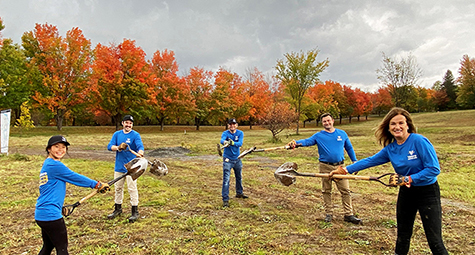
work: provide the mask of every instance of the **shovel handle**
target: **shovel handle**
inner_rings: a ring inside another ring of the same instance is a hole
[[[330,178],[334,179],[346,179],[361,180],[376,181],[388,187],[393,187],[393,185],[387,184],[381,181],[381,178],[393,174],[391,173],[387,173],[377,177],[368,176],[348,175],[334,175]],[[305,173],[295,172],[294,174],[298,176],[314,177],[329,178],[331,177],[328,175],[330,174],[314,173]]]

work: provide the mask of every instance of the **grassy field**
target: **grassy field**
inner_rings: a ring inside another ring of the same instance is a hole
[[[141,133],[147,152],[166,147],[184,147],[191,150],[190,154],[159,158],[169,166],[169,175],[158,178],[147,173],[139,178],[140,220],[132,224],[126,223],[130,213],[130,203],[124,202],[125,213],[116,219],[108,220],[105,216],[113,211],[113,192],[97,195],[79,207],[66,219],[71,254],[393,254],[396,231],[395,206],[397,189],[366,181],[350,181],[355,211],[365,224],[357,226],[344,222],[339,193],[335,191],[333,199],[335,206],[333,223],[322,223],[324,215],[319,178],[300,177],[295,184],[287,187],[278,184],[273,175],[278,166],[286,162],[297,162],[300,172],[317,172],[318,166],[315,148],[311,147],[252,154],[243,159],[244,192],[251,197],[245,200],[232,198],[229,208],[223,208],[220,193],[222,178],[222,164],[215,147],[225,127],[203,127],[197,132],[194,127],[177,126],[165,127],[165,131],[159,131],[159,127],[139,126],[134,128]],[[65,127],[60,133],[54,127],[39,127],[28,131],[11,130],[10,155],[0,156],[0,209],[1,215],[0,254],[37,254],[42,242],[39,228],[34,221],[34,208],[38,194],[38,174],[45,156],[44,148],[49,137],[59,133],[65,135],[71,144],[70,153],[63,161],[71,169],[94,179],[108,181],[113,178],[113,154],[105,151],[115,127]],[[475,225],[473,221],[475,214],[475,111],[456,111],[456,112],[422,113],[413,115],[418,132],[430,139],[437,151],[442,171],[439,177],[443,202],[443,233],[446,246],[451,254],[472,254],[475,249]],[[348,133],[359,159],[372,155],[381,149],[374,137],[374,129],[382,118],[373,116],[368,119],[335,125]],[[279,144],[270,143],[270,132],[258,127],[239,126],[245,133],[243,150],[255,145],[259,148],[280,146],[293,139],[305,138],[322,129],[312,123],[301,129],[300,135],[295,135],[295,130],[284,131]],[[421,222],[417,218],[411,245],[411,254],[431,254],[427,244]],[[90,190],[68,185],[65,204],[72,204],[88,194]],[[360,175],[376,176],[394,170],[387,164],[363,171]],[[232,175],[230,193],[234,197],[234,179]]]

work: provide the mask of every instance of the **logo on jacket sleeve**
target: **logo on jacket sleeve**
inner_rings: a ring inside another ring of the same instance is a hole
[[[40,177],[39,180],[39,186],[46,184],[48,181],[48,177],[47,172],[42,172],[44,173],[41,173],[39,177]]]
[[[413,150],[411,150],[409,151],[408,160],[412,160],[417,159],[417,155],[414,155],[415,151]]]

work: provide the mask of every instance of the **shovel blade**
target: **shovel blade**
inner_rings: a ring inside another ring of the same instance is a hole
[[[274,176],[278,182],[285,186],[289,186],[296,182],[296,177],[292,175],[294,174],[298,167],[299,166],[295,163],[291,162],[287,162],[282,165],[275,171]]]
[[[124,165],[127,170],[128,175],[130,175],[131,176],[133,180],[135,180],[141,176],[145,171],[146,170],[148,165],[148,161],[144,158],[135,158]]]
[[[253,147],[251,148],[247,150],[246,150],[239,155],[238,158],[239,159],[240,159],[256,150],[256,147]]]
[[[168,174],[168,169],[166,165],[164,163],[157,159],[154,159],[152,162],[150,170],[150,173],[157,176],[163,176]]]

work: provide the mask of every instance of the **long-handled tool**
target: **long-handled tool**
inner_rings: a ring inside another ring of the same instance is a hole
[[[238,159],[240,159],[249,154],[255,152],[263,152],[276,150],[283,149],[289,150],[292,149],[294,149],[286,144],[285,146],[274,147],[270,148],[258,149],[255,147],[249,148],[251,149],[246,150],[243,152],[238,156]],[[299,147],[302,145],[298,144],[294,147],[295,148]]]
[[[157,159],[154,159],[152,162],[144,158],[144,157],[133,150],[128,146],[127,145],[128,150],[132,153],[139,158],[145,159],[151,167],[150,168],[150,173],[151,173],[157,176],[163,176],[167,174],[168,174],[168,168],[164,163]]]
[[[225,148],[230,146],[229,142],[228,144],[227,142],[226,144],[222,146],[218,143],[217,145],[217,149],[219,156],[222,156],[222,152],[224,149]]]
[[[118,177],[113,180],[108,182],[108,185],[111,186],[121,179],[126,177],[127,175],[131,176],[134,181],[141,176],[145,172],[148,163],[146,159],[142,158],[136,158],[125,164],[127,171],[128,172]],[[72,214],[75,208],[82,204],[84,202],[98,193],[98,189],[96,189],[74,204],[68,205],[62,207],[62,214],[66,217]]]
[[[299,166],[295,163],[291,162],[287,162],[282,165],[275,171],[274,176],[279,182],[285,186],[289,186],[295,182],[296,180],[295,176],[313,177],[330,178],[330,174],[314,173],[300,173],[296,171]],[[346,179],[363,180],[376,181],[386,186],[390,187],[394,187],[390,180],[388,184],[381,181],[381,177],[382,178],[389,175],[398,175],[394,173],[387,173],[377,177],[364,176],[350,175],[333,175],[331,178],[334,179]]]

